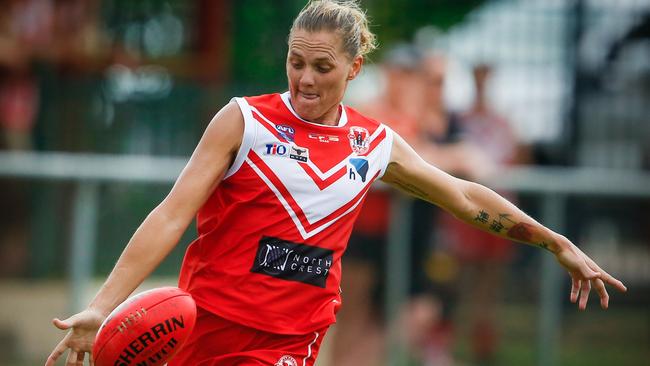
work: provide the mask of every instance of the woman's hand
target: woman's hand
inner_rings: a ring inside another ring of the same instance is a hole
[[[567,239],[561,236],[562,244],[560,248],[555,254],[558,261],[569,273],[572,279],[572,287],[570,295],[570,299],[572,303],[578,302],[578,308],[585,311],[590,291],[594,287],[599,296],[602,309],[608,309],[609,296],[605,284],[609,285],[622,292],[628,291],[623,283],[606,272],[576,246]]]
[[[63,321],[55,318],[52,323],[58,328],[62,330],[70,330],[60,343],[54,349],[46,361],[45,366],[53,366],[61,355],[68,349],[70,349],[65,364],[67,366],[82,366],[86,353],[88,353],[91,366],[95,364],[92,355],[92,349],[95,338],[99,328],[106,316],[99,311],[94,309],[87,309]]]

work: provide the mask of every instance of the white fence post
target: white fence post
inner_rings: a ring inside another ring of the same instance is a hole
[[[76,313],[86,307],[85,300],[86,291],[91,280],[94,270],[94,266],[96,246],[97,218],[99,195],[99,183],[90,181],[82,181],[77,183],[74,197],[73,208],[73,214],[71,248],[69,263],[70,267],[68,270],[71,286],[70,290],[71,296],[70,301],[71,312]]]
[[[539,306],[537,352],[538,366],[547,366],[558,365],[559,341],[559,331],[561,327],[561,311],[562,303],[561,299],[562,281],[562,270],[551,253],[542,252],[541,279]],[[542,223],[556,232],[564,233],[566,226],[566,195],[549,193],[539,196],[542,200]]]

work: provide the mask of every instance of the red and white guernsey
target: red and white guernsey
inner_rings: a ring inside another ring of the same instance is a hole
[[[337,126],[326,126],[302,120],[291,107],[289,93],[235,98],[244,117],[245,125],[242,145],[224,179],[198,213],[198,237],[187,250],[179,282],[181,287],[191,293],[199,306],[234,322],[271,332],[283,334],[302,334],[322,328],[334,322],[336,313],[341,303],[339,287],[341,275],[340,261],[365,196],[371,184],[383,175],[389,160],[392,143],[392,131],[385,126],[341,105],[341,116]]]

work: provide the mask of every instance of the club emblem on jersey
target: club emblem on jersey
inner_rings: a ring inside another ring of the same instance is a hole
[[[284,355],[286,356],[282,356],[274,366],[297,366],[297,362],[292,356]]]
[[[293,142],[294,140],[295,134],[295,130],[291,126],[285,125],[276,125],[275,128],[277,130],[281,137],[282,137],[288,142]]]
[[[368,130],[362,127],[355,126],[350,127],[348,136],[352,150],[358,155],[363,155],[367,153],[369,148],[369,134]]]
[[[361,178],[361,182],[365,183],[368,170],[369,166],[367,159],[359,158],[351,158],[349,161],[352,166],[349,169],[349,180],[356,180],[357,173]]]

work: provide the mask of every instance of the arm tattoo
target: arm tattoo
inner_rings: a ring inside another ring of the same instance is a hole
[[[538,242],[534,242],[534,240],[540,240],[534,238],[535,234],[539,230],[533,225],[522,222],[517,223],[512,219],[510,214],[504,213],[500,213],[488,225],[489,230],[500,235],[505,229],[507,237],[515,240],[524,242],[538,246],[556,255],[556,251],[549,247],[549,243],[545,241]],[[484,224],[488,224],[490,215],[485,210],[480,210],[473,220]]]
[[[410,194],[418,198],[428,201],[430,197],[427,193],[416,186],[408,182],[405,182],[399,179],[395,179],[394,178],[393,183],[400,187],[401,189]]]
[[[507,233],[508,236],[516,240],[519,240],[529,242],[531,241],[533,234],[531,230],[533,227],[532,225],[524,223],[518,223],[509,229]]]
[[[497,233],[499,233],[504,229],[504,225],[502,224],[500,220],[494,219],[490,225],[489,227],[490,229],[491,230]]]
[[[510,218],[511,215],[509,214],[499,214],[499,221],[503,220],[508,221],[514,224],[516,224],[516,222],[511,219]]]
[[[476,217],[475,216],[474,221],[476,221],[487,224],[490,216],[487,212],[483,211],[485,210],[480,210]]]
[[[490,230],[496,233],[501,233],[502,230],[506,228],[503,221],[508,221],[513,222],[511,221],[513,220],[509,219],[510,214],[498,214],[498,218],[493,219],[489,226]]]
[[[539,248],[540,247],[554,254],[556,254],[556,252],[549,248],[547,243],[546,242],[542,242],[539,244]]]

